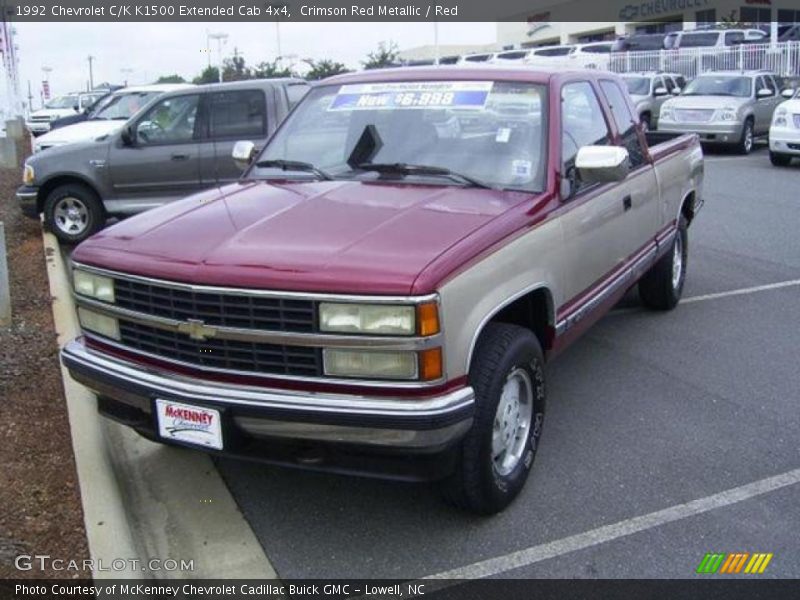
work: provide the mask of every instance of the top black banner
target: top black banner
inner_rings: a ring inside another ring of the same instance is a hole
[[[766,11],[779,12],[781,8],[794,8],[798,0],[493,0],[400,0],[396,2],[376,0],[248,0],[237,2],[229,0],[49,0],[1,0],[0,5],[7,21],[44,22],[104,22],[117,21],[140,22],[175,21],[284,22],[333,21],[430,22],[485,21],[527,22],[531,29],[550,22],[580,21],[585,22],[654,22],[674,20],[704,21],[711,10],[721,18],[746,5],[764,5]]]

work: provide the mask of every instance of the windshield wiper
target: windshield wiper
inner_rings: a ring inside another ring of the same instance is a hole
[[[357,169],[367,171],[374,171],[380,174],[392,174],[405,176],[412,175],[432,176],[447,177],[451,179],[462,181],[472,187],[477,187],[487,189],[495,189],[491,185],[467,175],[462,174],[443,167],[410,164],[406,163],[361,163],[355,166]]]
[[[278,168],[284,171],[296,171],[312,173],[322,180],[335,180],[332,176],[326,172],[307,162],[277,159],[265,160],[257,162],[255,166],[261,168]]]

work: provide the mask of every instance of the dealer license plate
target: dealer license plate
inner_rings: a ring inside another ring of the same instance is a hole
[[[157,423],[160,437],[168,440],[186,443],[218,450],[223,450],[223,443],[220,411],[156,398]]]

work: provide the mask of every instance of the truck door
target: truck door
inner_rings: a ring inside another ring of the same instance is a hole
[[[623,263],[624,253],[620,240],[625,235],[623,223],[624,195],[631,193],[616,184],[588,184],[583,182],[575,168],[575,161],[579,148],[590,145],[606,145],[611,143],[610,129],[594,87],[587,80],[565,84],[562,89],[561,116],[561,146],[562,198],[565,212],[562,217],[566,261],[571,267],[564,270],[564,286],[565,298],[568,302],[587,297],[604,284],[603,280]]]
[[[224,185],[236,181],[241,174],[241,170],[234,162],[231,156],[236,141],[245,140],[252,141],[258,149],[262,147],[267,138],[269,121],[268,106],[273,103],[268,101],[266,94],[272,94],[272,88],[259,88],[232,90],[207,94],[208,130],[207,141],[203,143],[202,176],[205,185]]]
[[[621,251],[627,261],[652,241],[658,229],[660,211],[658,185],[654,167],[648,159],[646,150],[640,138],[633,112],[623,90],[615,80],[600,80],[600,87],[606,99],[617,134],[616,143],[626,148],[629,154],[630,164],[630,172],[625,180],[617,185],[624,202],[622,219],[624,224],[620,239]]]
[[[156,103],[131,126],[132,144],[125,144],[121,142],[112,144],[109,156],[110,175],[116,208],[121,212],[134,212],[187,196],[201,189],[199,154],[199,122],[198,115],[199,95],[195,93],[164,98]]]

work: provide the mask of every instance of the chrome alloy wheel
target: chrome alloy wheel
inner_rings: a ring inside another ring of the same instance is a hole
[[[492,459],[494,468],[499,475],[504,476],[512,472],[522,458],[531,430],[533,407],[533,388],[530,375],[524,368],[516,367],[509,374],[502,390],[493,425],[492,440]]]
[[[87,227],[89,223],[89,212],[87,206],[80,200],[71,196],[67,196],[58,200],[54,208],[54,221],[56,226],[62,232],[69,235],[77,235],[83,232]]]
[[[678,232],[675,238],[673,253],[672,274],[672,286],[673,290],[677,290],[680,284],[683,268],[683,243],[681,234]]]
[[[746,123],[745,128],[744,149],[748,153],[752,150],[754,142],[754,135],[752,126]]]

